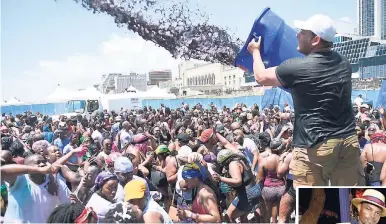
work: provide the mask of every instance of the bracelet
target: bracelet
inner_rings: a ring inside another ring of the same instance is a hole
[[[191,214],[189,218],[192,218],[194,213],[192,211]]]

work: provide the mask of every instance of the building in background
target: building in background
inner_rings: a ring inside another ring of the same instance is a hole
[[[386,40],[386,0],[380,0],[381,2],[380,1],[381,7],[380,6],[381,10],[381,14],[382,13],[380,17],[381,22],[380,26],[381,24],[381,38],[382,40]]]
[[[386,42],[373,37],[337,36],[332,49],[344,55],[348,59],[352,66],[353,73],[359,73],[359,78],[364,79],[374,78],[377,79],[386,79]]]
[[[139,74],[131,72],[132,73],[126,74],[116,73],[112,73],[105,75],[102,76],[102,82],[99,88],[99,90],[103,93],[107,94],[108,93],[122,93],[126,91],[126,89],[132,86],[139,90],[140,91],[146,91],[147,86],[146,75],[147,74]]]
[[[376,38],[386,40],[386,0],[357,0],[358,8],[358,14],[359,36],[373,36]]]
[[[179,66],[182,82],[183,90],[187,89],[199,91],[203,92],[207,94],[220,94],[220,93],[232,90],[239,90],[241,85],[244,83],[244,73],[241,69],[230,66],[223,65],[218,63],[193,63],[189,61],[183,63]]]
[[[181,62],[178,66],[178,73],[179,71],[178,78],[181,79],[182,79],[184,75],[184,72],[189,69],[200,66],[201,65],[206,64],[206,62],[195,60],[188,60],[190,61],[185,61]],[[186,85],[186,83],[183,83],[183,85]]]
[[[358,6],[358,19],[359,31],[359,35],[364,36],[373,36],[374,34],[374,18],[375,20],[374,13],[374,9],[375,3],[374,5],[374,0],[357,0]]]
[[[181,79],[174,79],[176,80],[172,80],[159,83],[159,88],[164,89],[166,89],[169,93],[173,93],[177,95],[180,93],[183,86],[183,80]]]
[[[159,83],[167,81],[171,81],[172,79],[172,74],[171,70],[165,70],[163,71],[153,71],[149,72],[149,85],[159,85]]]
[[[181,89],[183,85],[183,83],[182,79],[174,79],[176,80],[171,80],[159,83],[159,88],[163,89],[167,89],[176,88]]]

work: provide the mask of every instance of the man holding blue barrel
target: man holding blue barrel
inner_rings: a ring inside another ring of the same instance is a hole
[[[298,42],[297,50],[307,57],[290,59],[277,66],[266,69],[261,57],[260,50],[261,36],[258,41],[252,40],[248,46],[248,50],[253,56],[253,70],[256,81],[262,85],[277,86],[289,89],[293,98],[295,114],[295,121],[293,133],[293,158],[290,164],[290,172],[294,177],[294,186],[304,185],[325,186],[330,184],[334,186],[342,186],[365,185],[364,173],[361,165],[359,144],[355,131],[355,124],[354,115],[351,103],[351,96],[352,86],[351,81],[352,69],[348,60],[344,57],[331,49],[336,30],[333,25],[333,21],[329,17],[322,15],[316,15],[305,21],[296,21],[295,25],[299,30],[297,34]]]

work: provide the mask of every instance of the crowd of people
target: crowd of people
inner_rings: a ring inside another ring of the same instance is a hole
[[[145,223],[200,222],[275,222],[285,223],[293,221],[296,195],[293,183],[293,175],[289,173],[292,159],[292,140],[294,113],[288,103],[282,108],[271,105],[261,111],[257,105],[249,107],[239,103],[233,108],[217,108],[213,103],[205,109],[199,104],[192,106],[184,104],[174,110],[162,105],[157,110],[147,106],[140,110],[102,111],[88,118],[80,116],[56,118],[28,112],[22,115],[2,114],[1,137],[1,170],[2,182],[1,193],[2,205],[1,210],[4,222],[89,223],[95,221],[106,223],[140,222]],[[358,101],[354,108],[360,108],[357,112],[357,133],[362,151],[361,157],[368,184],[374,186],[385,185],[386,140],[384,125],[385,109],[374,110]]]

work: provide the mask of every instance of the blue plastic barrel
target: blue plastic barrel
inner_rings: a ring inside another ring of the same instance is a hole
[[[253,38],[257,40],[260,35],[262,37],[261,48],[261,56],[266,68],[280,65],[284,61],[291,58],[300,57],[304,57],[304,55],[297,51],[298,41],[296,36],[297,32],[285,23],[283,19],[273,12],[270,8],[266,8],[255,21],[243,48],[239,52],[235,59],[234,65],[242,69],[248,73],[253,74],[253,56],[248,52],[247,47]]]

